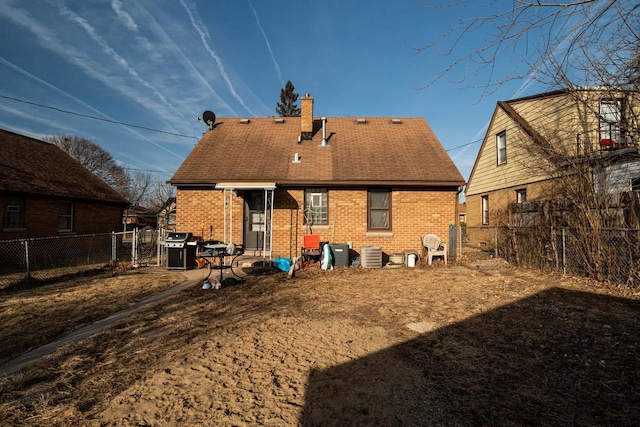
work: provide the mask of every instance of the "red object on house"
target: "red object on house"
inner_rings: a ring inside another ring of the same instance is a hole
[[[303,237],[303,245],[301,253],[303,261],[308,261],[312,257],[318,257],[321,255],[320,244],[320,234],[304,234]]]
[[[605,150],[610,150],[617,147],[616,141],[612,139],[601,139],[601,148]]]

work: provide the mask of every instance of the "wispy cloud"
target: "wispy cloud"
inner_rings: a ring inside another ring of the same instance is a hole
[[[220,74],[224,80],[232,96],[251,114],[255,116],[256,114],[248,107],[243,99],[236,91],[226,71],[222,60],[210,46],[209,41],[210,43],[211,38],[206,28],[199,17],[194,11],[197,7],[195,5],[184,0],[180,0],[181,4],[186,11],[192,25],[200,37],[202,44],[210,55],[214,60]]]
[[[81,26],[91,38],[95,42],[100,45],[104,52],[109,56],[131,76],[133,77],[138,84],[151,90],[158,99],[166,106],[179,115],[180,114],[170,102],[166,98],[163,94],[141,77],[135,69],[128,64],[127,60],[117,53],[97,32],[94,27],[89,24],[86,19],[81,17],[63,5],[59,4],[60,13],[71,22],[73,22]]]
[[[146,86],[145,82],[139,78],[135,79],[136,86],[131,84],[104,65],[93,59],[89,55],[96,56],[94,51],[85,53],[66,41],[60,38],[50,29],[48,24],[37,20],[25,10],[7,3],[0,3],[0,16],[4,17],[33,34],[35,40],[43,47],[53,52],[81,70],[94,79],[100,82],[116,93],[131,100],[135,103],[152,112],[157,116],[164,118],[164,123],[170,123],[175,116],[175,109],[171,107],[168,111],[160,107],[159,103],[142,94],[136,85],[141,83]],[[126,60],[123,65],[126,65]]]
[[[113,121],[117,121],[115,119],[81,100],[65,91],[45,81],[10,62],[5,59],[0,57],[0,63],[28,78],[67,98],[72,100],[80,105],[105,118]],[[166,148],[154,141],[148,138],[131,128],[123,125],[119,125],[124,129],[143,140],[157,147],[162,150],[171,154],[183,160],[184,156],[178,154]],[[39,116],[34,117],[30,115],[28,116],[20,110],[14,110],[10,113],[20,116],[24,115],[27,118],[39,121],[52,127],[60,127],[60,123],[56,122],[45,121]]]
[[[269,41],[265,32],[262,27],[257,13],[253,5],[250,0],[247,0],[250,7],[253,13],[258,27],[262,34],[276,71],[276,73],[281,84],[284,86],[284,81],[281,72],[280,67],[274,55]]]
[[[134,32],[138,32],[138,27],[133,18],[127,12],[123,10],[123,3],[118,0],[111,0],[111,6],[114,11],[122,23],[130,30]]]
[[[236,112],[220,95],[211,85],[209,81],[199,70],[195,65],[188,57],[183,50],[165,30],[163,26],[159,24],[156,20],[142,5],[137,5],[140,11],[148,22],[147,27],[161,42],[163,48],[167,51],[173,52],[179,56],[179,62],[187,68],[194,80],[190,80],[193,85],[199,83],[208,90],[213,97],[216,103],[229,111],[232,115],[237,116]]]

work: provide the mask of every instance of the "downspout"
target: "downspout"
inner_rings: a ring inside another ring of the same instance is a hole
[[[458,190],[456,194],[456,198],[455,219],[456,228],[458,231],[458,250],[459,260],[462,256],[462,236],[460,223],[459,216],[459,196],[462,192],[467,183],[465,182],[462,187],[458,187]]]

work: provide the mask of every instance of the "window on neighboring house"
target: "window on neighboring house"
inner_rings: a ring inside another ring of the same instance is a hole
[[[3,229],[19,229],[25,227],[25,222],[24,199],[21,197],[10,196],[5,198],[3,217]]]
[[[519,203],[525,203],[527,202],[527,198],[526,189],[519,189],[521,190],[516,190],[516,202]]]
[[[482,196],[482,224],[484,225],[488,225],[489,223],[489,196]]]
[[[622,113],[622,99],[602,99],[600,102],[600,106],[599,125],[601,146],[604,148],[609,148],[621,145],[625,143],[622,133],[623,116]]]
[[[59,202],[58,207],[58,232],[69,232],[73,231],[73,202],[68,202]]]
[[[496,135],[497,159],[497,165],[505,164],[507,161],[506,133],[507,131],[503,131]]]
[[[373,231],[378,230],[391,230],[391,191],[387,190],[381,190],[377,189],[368,191],[368,229]]]
[[[631,178],[630,181],[631,190],[634,191],[640,191],[640,175],[639,177]]]
[[[328,225],[328,190],[325,188],[307,188],[305,191],[305,211],[304,218],[305,224],[318,225]]]

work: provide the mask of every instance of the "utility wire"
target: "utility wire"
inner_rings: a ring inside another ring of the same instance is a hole
[[[186,138],[192,138],[199,139],[198,137],[194,136],[170,132],[142,126],[117,121],[98,117],[54,107],[45,105],[38,103],[12,97],[4,95],[0,95],[0,98],[3,98],[39,107],[45,108],[64,113],[101,121],[141,129]]]
[[[458,149],[480,142],[484,140],[484,138],[481,138],[467,143],[462,145],[458,146],[448,149],[444,150],[447,152],[457,149]]]

